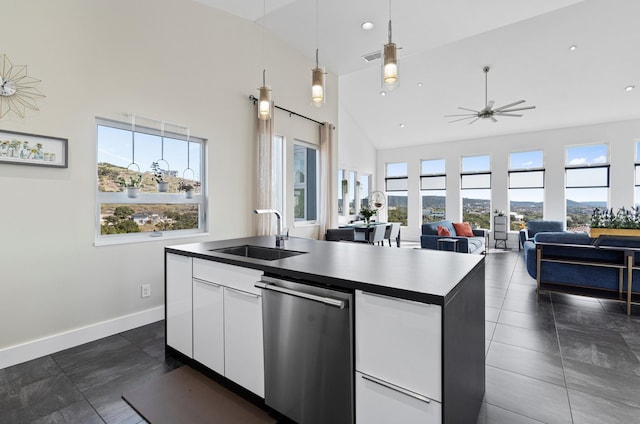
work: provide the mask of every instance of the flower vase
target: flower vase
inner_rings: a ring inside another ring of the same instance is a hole
[[[158,188],[158,192],[166,192],[168,191],[169,183],[170,182],[162,181],[157,183]]]
[[[138,187],[127,187],[127,196],[130,198],[137,198],[139,194],[140,188]]]
[[[186,191],[185,192],[185,198],[190,199],[192,199],[193,198],[194,190],[188,190]]]

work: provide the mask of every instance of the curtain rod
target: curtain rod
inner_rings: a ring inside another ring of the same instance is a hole
[[[313,122],[319,125],[324,126],[324,123],[318,121],[303,115],[297,113],[282,107],[278,106],[274,103],[274,107],[290,114],[290,115],[294,115]],[[249,100],[253,102],[254,106],[256,103],[259,99],[254,96],[255,95],[249,95]]]

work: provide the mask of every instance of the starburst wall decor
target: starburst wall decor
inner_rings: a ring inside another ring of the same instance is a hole
[[[39,110],[35,99],[46,97],[36,87],[41,81],[27,75],[27,65],[13,65],[5,54],[0,56],[0,118],[3,118],[10,110],[22,118],[25,118],[25,113],[27,108],[35,110]]]

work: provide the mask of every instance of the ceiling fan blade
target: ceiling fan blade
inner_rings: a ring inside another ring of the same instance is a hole
[[[473,119],[474,117],[475,116],[470,116],[468,117],[462,118],[450,121],[448,122],[451,123],[456,122],[469,119]],[[476,119],[478,119],[477,117]]]
[[[506,105],[500,107],[495,109],[494,111],[500,111],[525,102],[525,100],[522,100]]]
[[[469,111],[476,113],[480,112],[479,111],[466,108],[460,107],[457,108],[459,109]]]
[[[467,116],[471,117],[473,116],[477,116],[477,113],[472,113],[474,114],[460,114],[448,115],[444,115],[444,117],[452,117],[463,116]]]
[[[477,117],[477,118],[471,121],[471,123],[470,121],[468,125],[470,125],[474,123],[475,122],[481,118],[479,117]]]
[[[525,107],[509,109],[502,109],[498,112],[510,112],[526,110],[534,109],[537,107],[535,106],[529,106]]]
[[[494,114],[501,116],[517,117],[521,117],[524,115],[519,114],[515,114],[499,112]]]
[[[490,117],[493,122],[496,123],[499,121],[493,116],[492,116]]]

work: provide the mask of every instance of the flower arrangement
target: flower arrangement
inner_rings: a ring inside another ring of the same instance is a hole
[[[633,207],[630,210],[623,207],[614,212],[614,208],[601,210],[598,208],[593,209],[590,225],[591,228],[601,228],[624,229],[640,229],[640,209]]]
[[[369,223],[372,216],[377,214],[377,210],[372,209],[367,206],[364,206],[360,208],[360,212],[358,213],[364,217],[367,224]]]

